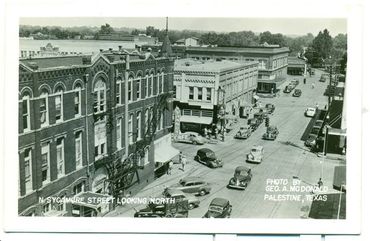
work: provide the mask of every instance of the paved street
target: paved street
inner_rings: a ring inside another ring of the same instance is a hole
[[[268,179],[283,179],[288,181],[287,189],[291,187],[293,180],[301,180],[300,186],[308,187],[316,184],[322,173],[322,179],[325,186],[332,192],[333,168],[340,162],[335,160],[325,160],[308,151],[301,138],[311,118],[304,117],[304,112],[307,107],[315,107],[316,103],[322,108],[327,104],[327,99],[323,94],[327,84],[318,81],[322,72],[316,70],[316,75],[307,78],[307,82],[304,86],[302,76],[289,76],[285,84],[281,86],[281,91],[292,79],[300,79],[300,84],[296,87],[302,90],[302,97],[292,97],[292,93],[288,94],[282,92],[275,98],[261,98],[262,105],[273,103],[276,107],[275,111],[270,117],[270,125],[276,125],[279,130],[279,135],[275,141],[262,140],[262,136],[266,129],[264,123],[246,140],[238,140],[233,138],[233,134],[237,131],[238,127],[247,121],[242,119],[226,137],[226,141],[215,144],[207,144],[203,146],[175,143],[174,147],[182,151],[187,156],[188,162],[185,172],[178,169],[179,165],[174,165],[175,169],[171,175],[166,175],[156,180],[139,193],[136,197],[159,196],[165,187],[177,182],[181,178],[185,176],[199,176],[211,183],[212,187],[211,193],[200,198],[201,206],[189,212],[189,217],[202,217],[207,210],[209,204],[213,198],[218,197],[228,198],[233,206],[231,218],[300,218],[305,216],[310,202],[304,196],[303,200],[281,201],[266,200],[265,194],[285,194],[281,190],[276,192],[266,192]],[[228,181],[233,175],[235,167],[241,165],[252,167],[253,178],[246,190],[235,190],[226,188]],[[207,147],[215,151],[216,155],[225,161],[223,168],[211,169],[193,160],[196,151],[202,147]],[[245,163],[246,155],[253,145],[263,145],[265,150],[263,162],[259,164]],[[144,207],[140,205],[126,205],[119,207],[107,216],[124,216],[133,217],[134,209]],[[309,191],[302,192],[291,192],[288,194],[297,194],[310,195]],[[310,84],[314,82],[316,87],[312,89]]]

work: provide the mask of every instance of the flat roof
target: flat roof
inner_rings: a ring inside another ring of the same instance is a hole
[[[70,67],[78,65],[83,65],[83,59],[90,58],[91,58],[91,55],[72,55],[74,56],[68,55],[70,56],[63,56],[43,57],[36,57],[24,59],[20,59],[19,62],[22,63],[27,66],[30,67],[34,64],[38,66],[38,69],[43,69],[61,67]]]
[[[269,47],[263,46],[251,46],[249,47],[186,47],[186,51],[194,51],[223,52],[228,52],[249,53],[259,53],[272,54],[283,53],[287,53],[290,51],[288,47],[284,47],[268,46]]]
[[[191,59],[180,59],[175,61],[175,66],[174,70],[177,71],[198,71],[215,72],[219,72],[236,68],[248,66],[250,65],[257,64],[257,62],[248,62],[242,63],[225,60],[219,61],[198,61]]]

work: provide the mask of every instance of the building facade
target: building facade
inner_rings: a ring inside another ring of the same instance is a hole
[[[288,58],[288,62],[287,73],[290,75],[305,75],[307,71],[307,65],[305,60],[297,57],[293,57],[291,56],[289,57]]]
[[[18,207],[19,215],[62,216],[71,216],[71,203],[52,203],[39,201],[49,197],[70,198],[82,192],[105,193],[116,197],[132,195],[149,183],[155,178],[156,158],[164,148],[170,148],[168,154],[158,159],[160,163],[178,153],[171,147],[169,130],[172,122],[172,105],[168,105],[173,79],[173,60],[164,57],[156,58],[150,55],[131,54],[121,49],[116,51],[104,51],[95,56],[72,56],[26,59],[20,60],[19,69],[19,190]]]
[[[200,132],[204,127],[208,127],[213,124],[217,124],[218,120],[217,116],[220,105],[220,100],[224,104],[226,113],[236,117],[247,117],[254,103],[254,96],[257,86],[258,66],[258,62],[239,63],[228,61],[213,61],[203,62],[190,59],[182,59],[175,62],[174,80],[175,98],[174,105],[179,107],[181,111],[181,115],[180,119],[182,131],[192,130]],[[221,90],[225,95],[220,95]]]

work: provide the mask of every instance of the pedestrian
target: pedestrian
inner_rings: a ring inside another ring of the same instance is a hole
[[[320,108],[319,107],[319,104],[317,102],[316,104],[316,109]]]
[[[322,185],[323,186],[322,178],[319,178],[318,185],[319,189]]]
[[[315,84],[313,82],[311,86],[312,88],[313,90],[315,88]]]
[[[306,83],[306,79],[305,77],[303,81],[304,83],[305,85]]]
[[[182,151],[180,151],[179,156],[179,163],[181,164],[183,156]]]
[[[206,126],[204,129],[204,137],[207,138],[208,138],[208,130]]]
[[[172,175],[173,162],[171,159],[168,164],[167,174],[170,175]]]
[[[185,171],[185,167],[187,160],[185,156],[183,155],[181,159],[182,171],[184,172]]]

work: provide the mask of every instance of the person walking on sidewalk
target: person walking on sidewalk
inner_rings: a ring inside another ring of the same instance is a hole
[[[167,174],[170,175],[172,175],[173,162],[171,159],[168,164]]]
[[[185,170],[185,166],[187,161],[185,156],[183,154],[181,158],[182,171],[184,172]]]

